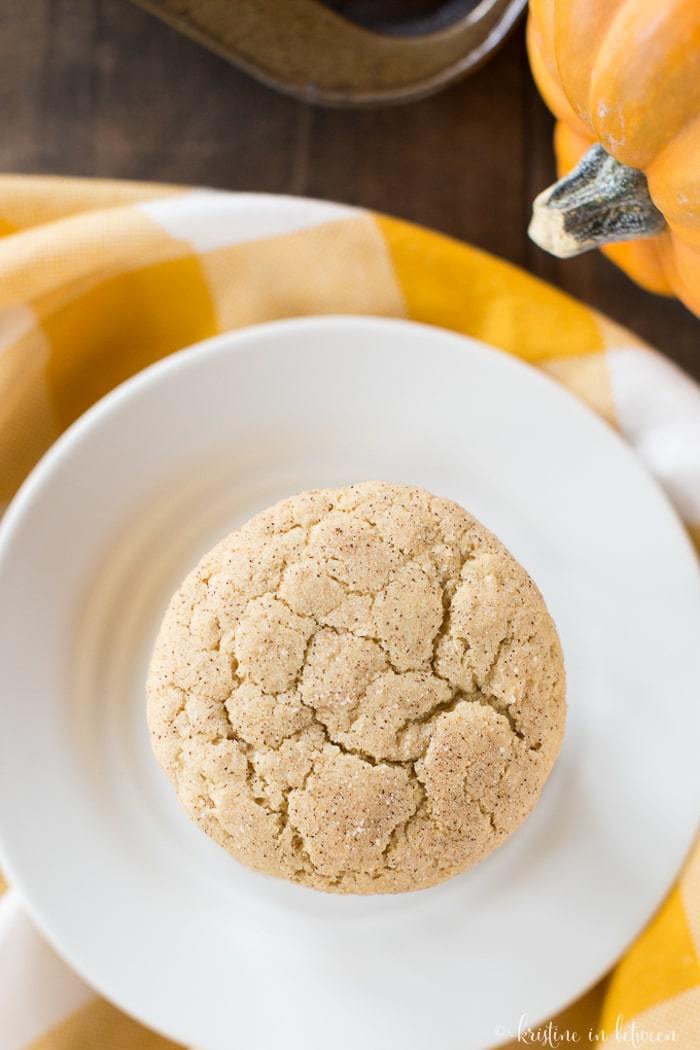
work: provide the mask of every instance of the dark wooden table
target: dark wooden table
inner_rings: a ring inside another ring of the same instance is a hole
[[[431,226],[509,259],[586,301],[636,331],[700,379],[700,322],[675,302],[645,294],[596,252],[563,263],[546,255],[529,242],[526,232],[532,197],[553,179],[550,117],[537,94],[527,68],[522,25],[492,61],[468,80],[431,99],[398,108],[359,112],[315,109],[272,92],[124,0],[4,0],[0,17],[0,167],[6,171],[111,176],[307,195],[364,205]]]

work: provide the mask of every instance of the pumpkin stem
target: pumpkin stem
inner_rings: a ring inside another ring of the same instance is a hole
[[[662,232],[666,225],[664,217],[651,200],[645,175],[639,170],[622,164],[605,151],[601,145],[595,144],[572,171],[537,196],[533,205],[533,213],[528,232],[531,239],[539,246],[559,258],[568,258],[605,244],[654,236]]]

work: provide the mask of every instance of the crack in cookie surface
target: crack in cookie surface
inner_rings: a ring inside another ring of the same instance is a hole
[[[394,892],[428,886],[475,863],[499,844],[532,809],[559,749],[565,714],[563,662],[555,628],[534,583],[496,538],[461,508],[417,489],[370,483],[301,494],[258,515],[205,556],[171,601],[156,644],[148,679],[148,715],[154,749],[191,817],[239,860],[261,871],[337,892]]]

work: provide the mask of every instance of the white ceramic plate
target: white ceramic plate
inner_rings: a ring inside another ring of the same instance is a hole
[[[608,968],[657,907],[681,863],[694,831],[699,793],[700,586],[694,555],[666,499],[611,430],[542,374],[471,340],[406,323],[329,317],[275,324],[221,337],[165,360],[115,391],[84,416],[43,459],[6,515],[0,542],[0,664],[4,689],[0,746],[0,829],[6,867],[47,935],[81,973],[117,1004],[173,1038],[213,1050],[305,1050],[375,1048],[470,1050],[494,1043],[520,1019],[541,1020],[580,993]],[[563,752],[536,811],[515,836],[479,867],[435,889],[396,897],[338,898],[260,876],[240,867],[189,823],[151,756],[144,718],[143,682],[149,649],[169,595],[195,560],[225,532],[274,500],[305,488],[370,478],[414,483],[459,501],[495,530],[538,581],[560,630],[568,669],[570,714]]]

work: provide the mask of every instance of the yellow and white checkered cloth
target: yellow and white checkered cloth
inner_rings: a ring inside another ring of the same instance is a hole
[[[685,375],[628,333],[586,307],[515,268],[474,249],[404,223],[357,209],[293,198],[195,191],[141,184],[0,176],[0,501],[8,501],[28,471],[58,434],[109,389],[154,360],[223,330],[278,318],[321,313],[353,313],[406,317],[463,332],[512,353],[551,373],[622,431],[669,494],[688,526],[700,540],[700,391]],[[590,1026],[605,1028],[605,1045],[632,1045],[632,1028],[688,1050],[700,1049],[700,850],[695,849],[668,900],[607,981],[557,1020],[560,1032],[577,1030],[585,1046]],[[0,1050],[154,1050],[174,1045],[146,1030],[97,997],[50,949],[25,917],[11,889],[0,900]]]

